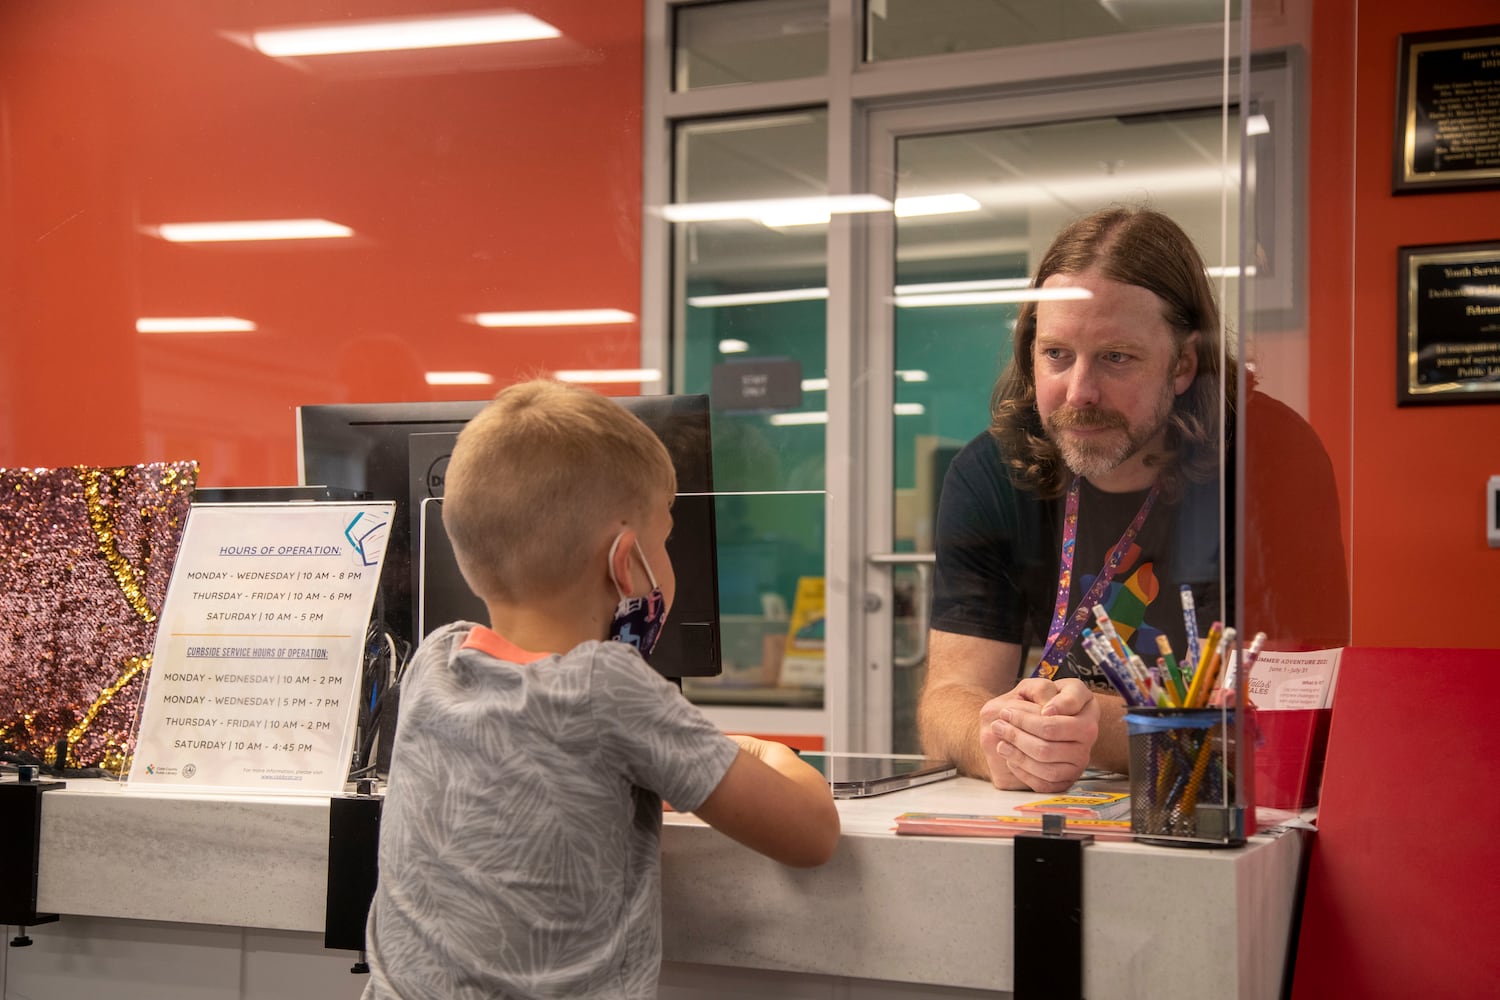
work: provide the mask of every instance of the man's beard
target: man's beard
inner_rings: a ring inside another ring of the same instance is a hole
[[[1087,478],[1097,478],[1106,475],[1150,445],[1169,421],[1174,399],[1170,382],[1164,388],[1156,410],[1149,421],[1132,427],[1125,416],[1117,411],[1090,408],[1082,409],[1063,406],[1054,411],[1044,423],[1048,435],[1057,445],[1065,463],[1074,474]],[[1063,432],[1074,428],[1108,431],[1082,440]]]

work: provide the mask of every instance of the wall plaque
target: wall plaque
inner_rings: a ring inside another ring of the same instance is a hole
[[[1500,401],[1500,242],[1401,247],[1399,269],[1398,404]]]
[[[1500,24],[1480,27],[1400,36],[1393,188],[1395,193],[1431,190],[1500,186]]]

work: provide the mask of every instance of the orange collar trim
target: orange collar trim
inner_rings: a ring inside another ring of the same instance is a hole
[[[526,664],[543,659],[554,654],[543,652],[536,652],[522,649],[489,628],[481,625],[476,625],[468,634],[461,648],[479,650],[502,661],[519,664]]]

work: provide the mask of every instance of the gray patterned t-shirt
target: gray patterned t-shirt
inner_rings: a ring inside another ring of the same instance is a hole
[[[509,649],[520,662],[528,657],[486,629],[458,622],[424,639],[403,680],[400,717],[381,822],[378,885],[366,925],[371,977],[363,998],[654,997],[660,967],[660,838],[662,797],[681,810],[695,810],[717,786],[739,749],[626,644],[588,641],[567,654],[518,663],[491,654]]]

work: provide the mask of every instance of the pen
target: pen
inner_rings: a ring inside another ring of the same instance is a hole
[[[1186,658],[1183,665],[1189,670],[1196,669],[1200,656],[1200,646],[1196,616],[1195,602],[1190,585],[1182,584],[1180,590],[1186,637]]]

